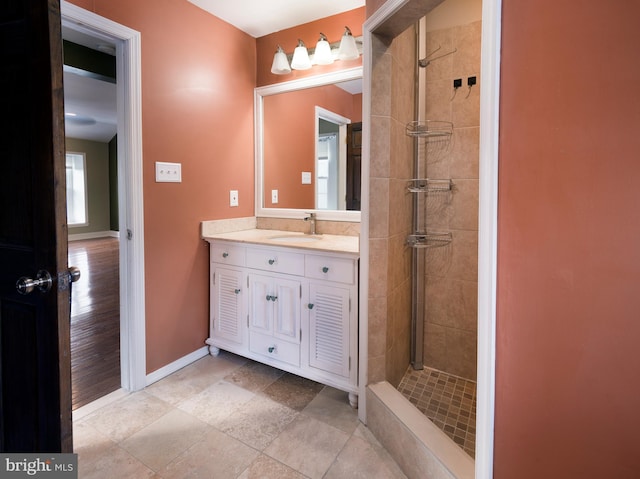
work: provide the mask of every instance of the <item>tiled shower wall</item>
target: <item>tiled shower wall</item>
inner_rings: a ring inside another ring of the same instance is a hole
[[[369,297],[369,356],[368,373],[370,382],[387,381],[397,387],[409,363],[411,323],[411,250],[405,243],[412,226],[412,198],[407,192],[407,182],[413,175],[413,142],[405,133],[405,125],[414,118],[415,78],[415,28],[411,27],[389,42],[383,37],[374,37],[372,80],[371,129],[369,246],[370,250]]]
[[[469,24],[427,33],[427,53],[441,48],[434,56],[457,49],[455,53],[434,61],[426,67],[426,118],[433,120],[444,120],[453,122],[454,129],[448,153],[433,159],[427,158],[427,177],[432,178],[451,178],[455,186],[452,193],[434,196],[428,200],[426,225],[429,230],[451,231],[454,240],[446,247],[428,249],[426,253],[426,305],[424,343],[424,365],[469,379],[476,380],[477,303],[478,191],[480,64],[481,21]],[[454,92],[453,81],[458,78],[462,79],[462,86]],[[467,87],[468,78],[476,76],[476,86]]]

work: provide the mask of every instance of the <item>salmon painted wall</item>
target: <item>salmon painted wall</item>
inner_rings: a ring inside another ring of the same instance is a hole
[[[346,61],[336,61],[332,64],[323,66],[319,65],[313,67],[309,70],[292,70],[292,74],[284,75],[275,75],[270,72],[277,45],[281,45],[287,54],[292,54],[300,38],[309,50],[315,48],[320,31],[327,36],[329,43],[339,42],[344,32],[344,27],[348,26],[355,37],[362,36],[362,26],[365,20],[365,7],[352,10],[270,34],[256,39],[257,60],[257,85],[262,86],[324,73],[356,67],[362,65],[362,58]]]
[[[204,346],[204,340],[208,335],[209,293],[207,244],[198,237],[200,221],[254,215],[253,93],[256,67],[255,42],[253,38],[186,1],[124,0],[72,0],[79,6],[141,32],[142,62],[143,181],[144,195],[147,371],[151,372]],[[182,162],[182,183],[155,183],[155,161]],[[239,190],[240,207],[229,208],[229,189]]]
[[[353,95],[333,85],[323,86],[264,97],[264,161],[265,207],[308,209],[315,209],[315,106],[321,107],[357,122],[362,121],[362,94]],[[304,171],[312,173],[312,184],[301,184],[301,174]],[[278,205],[271,204],[271,189],[277,189],[279,193]]]
[[[640,63],[638,59],[640,2],[606,2],[591,0],[577,2],[503,0],[499,165],[497,365],[494,478],[498,479],[581,478],[640,478],[638,427],[640,423],[640,212],[640,88]]]

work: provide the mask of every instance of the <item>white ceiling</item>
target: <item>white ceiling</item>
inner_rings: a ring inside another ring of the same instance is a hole
[[[364,6],[366,0],[236,0],[232,1],[214,0],[187,0],[192,3],[241,30],[256,38],[271,33]],[[65,71],[64,78],[65,113],[76,113],[75,117],[65,116],[66,137],[105,142],[110,141],[116,133],[117,125],[116,96],[116,85],[97,79]],[[101,49],[105,46],[115,47],[115,44],[63,27],[63,38],[93,49]],[[357,85],[348,85],[353,93],[362,88]]]
[[[65,125],[65,133],[67,137],[103,142],[109,142],[117,132],[117,106],[116,84],[64,70]]]
[[[190,2],[243,31],[256,38],[285,29],[364,6],[366,0],[236,0],[232,1],[214,0],[187,0]]]

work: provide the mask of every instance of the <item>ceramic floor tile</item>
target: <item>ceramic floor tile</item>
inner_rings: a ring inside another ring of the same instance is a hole
[[[258,450],[262,450],[270,444],[290,422],[299,414],[294,410],[262,396],[256,396],[244,404],[224,420],[219,423],[217,428],[227,434]]]
[[[123,477],[178,479],[182,478],[265,479],[339,478],[364,477],[370,478],[404,477],[386,451],[357,419],[357,411],[349,407],[347,393],[223,352],[219,356],[203,358],[141,392],[134,393],[99,408],[74,422],[74,443],[79,461],[79,477],[93,479],[110,479]],[[472,400],[463,395],[460,403]]]
[[[324,476],[324,479],[341,479],[345,478],[354,479],[368,479],[372,478],[381,479],[397,479],[405,477],[399,468],[393,461],[385,450],[380,446],[368,441],[364,436],[354,434],[349,439],[340,453],[330,468]]]
[[[261,391],[286,373],[273,367],[252,361],[246,364],[227,375],[224,379],[229,382],[253,392]]]
[[[215,426],[225,419],[231,414],[236,411],[238,407],[252,399],[255,395],[254,393],[223,380],[221,380],[189,399],[183,402],[178,406],[181,410],[186,412],[211,425]]]
[[[339,429],[348,434],[352,434],[359,422],[356,410],[351,407],[348,400],[348,393],[336,389],[326,385],[319,394],[303,409],[303,413]]]
[[[165,378],[147,387],[145,391],[171,404],[176,405],[195,395],[246,363],[246,359],[229,353],[221,352],[219,356],[215,358],[207,356],[193,363]]]
[[[152,469],[157,471],[164,467],[175,458],[204,437],[211,426],[180,410],[173,410],[119,444],[121,447]]]
[[[261,394],[262,394],[277,402],[295,410],[300,411],[306,407],[309,403],[324,387],[322,384],[288,373],[286,373],[264,389]]]
[[[154,471],[116,445],[113,445],[103,450],[100,455],[93,460],[89,461],[80,453],[78,457],[78,477],[85,479],[127,478],[134,478],[138,479],[155,477]]]
[[[305,479],[305,476],[283,464],[263,454],[262,453],[237,479]]]
[[[264,453],[311,478],[321,478],[331,465],[350,436],[340,430],[313,418],[301,414],[265,449]]]
[[[171,405],[143,391],[140,391],[129,395],[87,416],[83,421],[90,425],[103,434],[117,442],[121,441],[150,424],[171,410]]]
[[[410,366],[398,386],[398,391],[402,394],[428,418],[438,427],[442,430],[473,458],[475,455],[475,427],[476,405],[476,383],[469,380],[427,367],[422,370],[414,370]]]
[[[258,456],[259,452],[237,440],[228,436],[212,427],[201,440],[170,463],[163,469],[159,471],[159,476],[168,479],[180,479],[184,478],[195,479],[206,479],[217,478],[226,479],[236,478],[248,468]]]

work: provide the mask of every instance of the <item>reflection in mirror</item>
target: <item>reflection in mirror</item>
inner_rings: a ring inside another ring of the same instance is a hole
[[[360,197],[360,154],[359,145],[362,117],[362,92],[361,67],[351,70],[324,75],[316,79],[312,77],[256,89],[256,215],[261,216],[275,216],[296,217],[297,212],[317,211],[326,219],[347,219],[351,221],[359,221]]]

